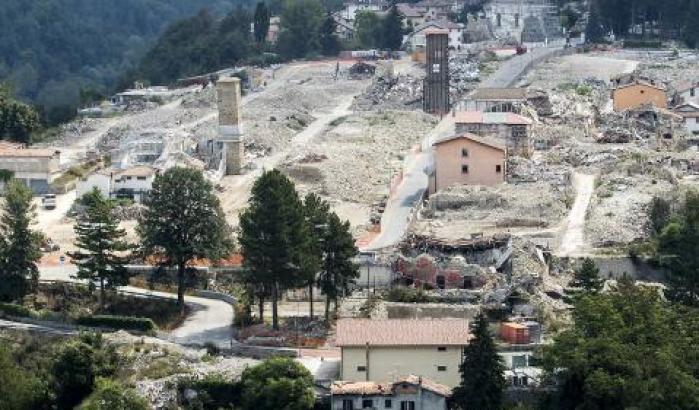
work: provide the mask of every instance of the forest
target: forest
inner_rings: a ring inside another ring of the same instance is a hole
[[[0,81],[11,87],[17,98],[37,106],[44,124],[56,124],[72,116],[82,97],[109,92],[124,72],[136,65],[169,23],[193,15],[205,8],[213,15],[223,15],[246,0],[120,0],[116,2],[109,0],[3,0],[0,10]]]

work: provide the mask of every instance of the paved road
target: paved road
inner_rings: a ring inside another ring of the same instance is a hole
[[[576,191],[576,197],[572,208],[567,219],[567,225],[563,233],[560,247],[558,253],[559,256],[572,256],[580,254],[584,249],[584,230],[587,211],[594,189],[595,179],[595,175],[583,174],[576,172],[573,176],[573,186]]]
[[[169,333],[166,338],[171,341],[184,345],[197,344],[203,344],[207,342],[212,342],[224,346],[229,345],[234,333],[231,327],[233,320],[233,310],[231,305],[223,301],[186,295],[185,300],[192,311],[181,326]],[[64,266],[52,267],[40,267],[40,279],[45,280],[68,281],[76,281],[70,277],[76,273],[77,269],[72,263]],[[145,289],[126,286],[118,289],[121,291],[144,296],[162,297],[176,299],[177,295],[169,293],[152,291]]]
[[[450,116],[445,116],[435,128],[430,133],[426,135],[421,144],[421,149],[418,153],[408,156],[404,168],[404,176],[403,180],[387,203],[386,208],[381,220],[381,233],[362,250],[376,250],[395,245],[401,241],[405,235],[411,219],[412,213],[428,188],[428,180],[425,170],[431,167],[431,144],[438,138],[453,133],[453,121]],[[554,53],[561,49],[552,47],[535,49],[529,53],[511,58],[502,64],[500,68],[482,83],[481,87],[506,87],[511,85],[517,80],[532,61],[539,61],[543,57]]]
[[[540,48],[535,48],[530,50],[525,54],[515,56],[503,63],[498,70],[486,79],[480,86],[480,88],[499,87],[510,87],[522,76],[529,65],[561,50],[561,47],[544,47]]]

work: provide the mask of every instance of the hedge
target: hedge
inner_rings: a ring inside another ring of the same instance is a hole
[[[157,327],[153,321],[147,318],[111,315],[94,315],[90,316],[84,316],[77,319],[76,323],[83,326],[104,327],[122,330],[132,330],[150,333],[156,331]]]
[[[28,318],[33,316],[34,312],[30,309],[25,306],[7,303],[0,303],[0,313],[10,316]]]

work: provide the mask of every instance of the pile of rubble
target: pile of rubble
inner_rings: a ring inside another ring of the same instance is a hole
[[[362,203],[368,205],[382,200],[388,192],[392,179],[404,168],[404,154],[413,147],[433,128],[435,121],[433,117],[420,112],[402,111],[388,111],[383,113],[361,112],[352,115],[317,139],[314,146],[301,149],[289,156],[290,160],[285,161],[284,168],[300,185],[300,189],[317,191],[336,200]]]
[[[358,62],[352,65],[349,69],[349,78],[353,79],[370,78],[375,74],[376,70],[376,66],[366,63],[362,61],[358,61]]]
[[[566,215],[565,190],[558,187],[547,181],[540,181],[531,183],[515,184],[505,184],[491,187],[479,186],[455,186],[431,196],[423,215],[443,220],[463,219],[472,221],[479,226],[485,225],[502,228],[513,227],[546,227],[554,225]]]
[[[356,98],[352,108],[359,110],[394,109],[415,109],[420,107],[422,103],[422,79],[409,75],[387,76],[377,76],[369,87],[366,92]]]
[[[480,80],[480,71],[477,62],[471,59],[467,54],[461,53],[449,54],[449,65],[450,93],[454,101],[458,100],[476,87],[476,83]]]

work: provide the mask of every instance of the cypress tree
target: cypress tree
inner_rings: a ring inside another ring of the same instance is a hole
[[[461,382],[453,391],[453,401],[461,409],[471,409],[494,410],[501,409],[503,404],[503,394],[505,386],[504,372],[505,368],[501,358],[498,354],[493,339],[488,330],[488,323],[485,315],[481,312],[476,319],[472,338],[469,344],[464,350],[464,360],[460,366]]]
[[[35,207],[32,203],[32,191],[16,179],[6,184],[3,214],[0,218],[0,230],[3,235],[0,252],[0,301],[12,301],[19,300],[35,289],[39,275],[36,263],[41,258],[40,244],[42,235],[30,229],[35,213]]]
[[[119,228],[119,221],[113,213],[113,204],[108,200],[95,188],[92,192],[88,193],[85,201],[87,206],[85,213],[79,218],[74,228],[76,235],[75,245],[81,250],[69,254],[78,268],[77,278],[89,280],[91,288],[96,280],[99,284],[100,292],[100,304],[103,308],[105,302],[106,290],[128,284],[128,276],[124,265],[127,261],[126,257],[119,255],[119,253],[132,249],[124,239],[127,231]]]
[[[572,286],[586,293],[596,293],[600,291],[605,281],[599,278],[599,270],[592,259],[588,258],[585,258],[580,268],[575,271],[573,280],[571,283]]]
[[[328,218],[327,229],[323,244],[323,251],[324,257],[323,268],[319,280],[321,291],[326,297],[325,318],[328,322],[330,315],[330,303],[332,300],[337,308],[337,303],[341,295],[348,290],[350,285],[354,283],[359,276],[358,266],[352,261],[358,252],[350,231],[350,225],[348,221],[342,222],[335,213],[331,213]]]

